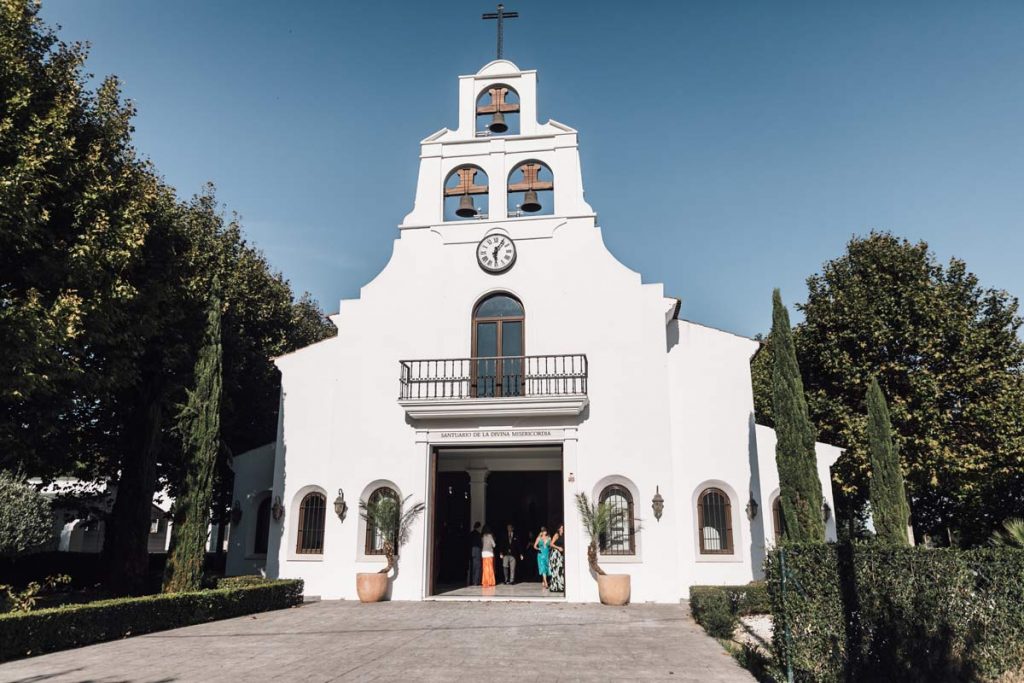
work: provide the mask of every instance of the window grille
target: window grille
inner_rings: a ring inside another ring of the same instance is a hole
[[[618,484],[612,484],[603,489],[599,498],[599,503],[611,505],[611,528],[608,534],[602,534],[599,540],[600,552],[605,555],[635,555],[635,538],[634,505],[632,496],[628,489]]]
[[[304,497],[300,503],[296,545],[296,554],[323,554],[324,540],[326,505],[326,498],[323,494],[316,492],[311,492]]]
[[[728,496],[718,488],[710,488],[703,491],[698,501],[698,525],[700,532],[700,554],[731,554],[733,550],[733,545],[731,519],[731,507]]]
[[[379,527],[372,525],[367,522],[365,546],[365,555],[384,555],[384,536]],[[389,487],[381,487],[374,490],[369,497],[369,503],[375,503],[384,496],[388,496],[397,502],[399,499],[397,492]]]

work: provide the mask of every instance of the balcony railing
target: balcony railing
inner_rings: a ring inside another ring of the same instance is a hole
[[[523,397],[585,396],[587,392],[588,369],[586,356],[582,354],[562,355],[485,357],[453,359],[401,360],[400,400],[458,399]]]

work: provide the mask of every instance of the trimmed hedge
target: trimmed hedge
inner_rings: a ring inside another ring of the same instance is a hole
[[[731,638],[740,616],[769,613],[771,608],[766,585],[761,581],[741,586],[691,586],[689,605],[694,619],[712,635],[721,638]]]
[[[107,600],[22,613],[0,614],[0,661],[29,656],[142,634],[298,605],[302,602],[303,582],[299,580],[276,580],[250,586]]]
[[[273,580],[258,574],[242,575],[220,578],[216,580],[216,588],[235,588],[253,586],[264,585]]]
[[[780,551],[770,554],[766,567],[775,626],[772,645],[781,667],[790,662],[797,680],[814,681],[869,680],[905,681],[990,680],[1024,667],[1024,549],[987,549],[969,550],[890,547],[876,544],[829,546],[819,544],[784,546],[787,588],[783,594]]]

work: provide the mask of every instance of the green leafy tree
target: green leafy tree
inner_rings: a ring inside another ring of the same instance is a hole
[[[780,501],[786,539],[792,541],[825,541],[825,532],[822,511],[822,492],[817,473],[815,446],[815,431],[809,417],[790,327],[788,312],[782,303],[780,292],[777,288],[773,293],[773,329],[774,346],[772,373],[772,400],[776,437],[776,460],[780,483]]]
[[[963,262],[955,258],[942,266],[923,242],[912,243],[881,231],[851,239],[843,255],[825,264],[821,272],[808,279],[808,301],[800,307],[805,320],[792,332],[807,392],[809,412],[820,430],[820,439],[846,449],[832,470],[843,532],[857,534],[868,494],[869,465],[863,397],[870,378],[875,375],[886,397],[901,459],[915,530],[936,539],[959,538],[968,545],[983,544],[1005,518],[1024,515],[1024,344],[1019,335],[1021,324],[1017,299],[1001,290],[982,287]],[[752,365],[758,421],[773,424],[771,393],[765,389],[775,341],[772,337]]]
[[[876,379],[872,377],[868,388],[867,397],[868,420],[867,425],[868,448],[871,467],[870,486],[870,497],[872,517],[877,538],[886,543],[897,545],[909,545],[907,531],[910,515],[898,453],[893,440],[893,433],[886,401]]]
[[[187,473],[180,497],[175,502],[175,524],[165,574],[163,592],[177,592],[198,590],[202,587],[203,569],[213,490],[213,480],[220,443],[220,419],[222,384],[221,319],[221,303],[219,295],[214,294],[210,300],[205,340],[196,364],[195,373],[195,388],[188,392],[188,400],[179,417],[185,456],[187,460]]]
[[[576,505],[583,530],[589,540],[588,547],[588,563],[591,570],[595,575],[605,575],[606,573],[598,562],[598,551],[602,538],[613,543],[626,537],[627,521],[625,512],[613,507],[609,500],[603,503],[591,502],[586,494],[581,492],[576,494]]]
[[[54,535],[54,524],[49,501],[19,475],[13,472],[0,470],[0,555],[17,555],[40,547],[52,542]]]

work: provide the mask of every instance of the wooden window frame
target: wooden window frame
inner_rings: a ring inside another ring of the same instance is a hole
[[[375,549],[372,542],[377,530],[366,520],[365,524],[364,555],[377,557],[385,554],[383,548],[379,549]],[[391,495],[396,501],[400,500],[398,492],[391,486],[384,485],[375,488],[367,499],[368,502],[373,500],[378,495]],[[393,549],[396,556],[398,555],[398,547]]]
[[[628,548],[623,550],[615,550],[609,551],[604,549],[598,548],[600,555],[608,557],[635,556],[636,551],[634,497],[628,487],[620,483],[612,483],[607,485],[602,489],[598,499],[599,505],[603,503],[614,494],[618,494],[625,498],[627,505],[626,511],[628,528],[627,538],[628,542]]]
[[[700,555],[731,555],[735,553],[733,542],[733,532],[731,498],[724,490],[717,487],[708,487],[701,491],[698,497],[697,508],[698,532]],[[707,549],[705,544],[704,531],[704,502],[706,497],[711,494],[719,494],[724,500],[725,544],[724,549]]]
[[[525,307],[519,298],[508,292],[496,291],[488,294],[480,299],[473,307],[471,325],[472,330],[471,341],[471,397],[480,397],[478,384],[479,380],[477,355],[478,327],[480,323],[496,323],[497,360],[495,362],[495,383],[493,396],[483,396],[496,398],[505,397],[503,382],[503,357],[502,352],[503,322],[520,323],[520,341],[521,355],[506,357],[520,360],[521,370],[519,377],[518,393],[511,394],[511,396],[525,396],[526,386],[526,354]],[[522,314],[517,316],[478,317],[477,312],[488,300],[500,296],[504,296],[512,299],[519,304]]]
[[[295,554],[300,555],[322,555],[324,550],[326,525],[326,496],[318,491],[311,491],[304,496],[300,502],[296,535]],[[305,539],[304,529],[306,522],[306,518],[309,513],[315,499],[319,499],[321,518],[319,528],[319,547],[304,548],[303,543]]]

